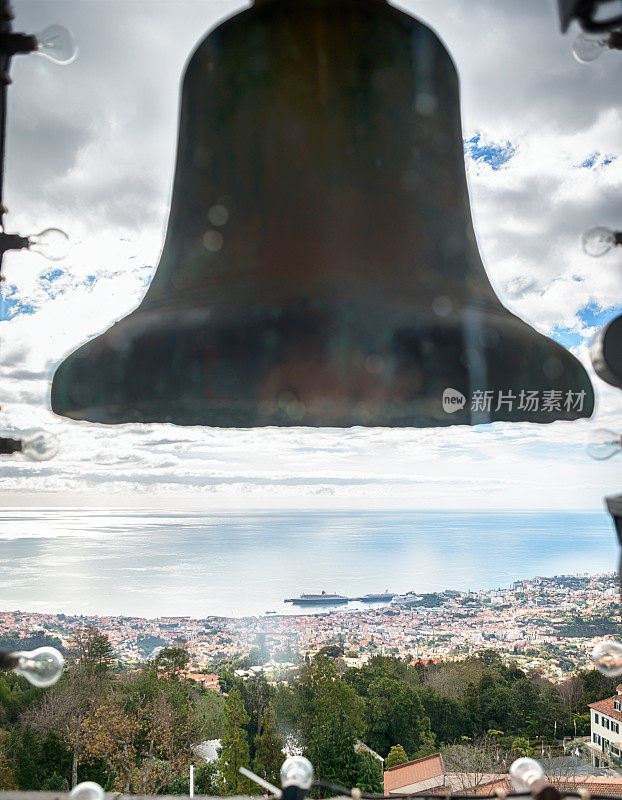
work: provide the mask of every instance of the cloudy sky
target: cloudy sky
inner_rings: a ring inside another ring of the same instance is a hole
[[[589,460],[582,447],[592,428],[622,429],[622,395],[594,378],[598,405],[593,420],[544,426],[508,424],[428,430],[302,429],[215,430],[158,425],[106,427],[57,419],[49,410],[49,381],[58,362],[78,345],[138,305],[157,263],[166,223],[175,152],[179,82],[187,55],[211,27],[246,6],[227,0],[14,0],[15,30],[35,32],[56,21],[70,27],[80,45],[79,59],[64,68],[36,56],[14,58],[10,94],[5,201],[9,208],[6,229],[26,234],[52,226],[67,230],[75,244],[68,258],[57,264],[26,253],[7,255],[0,335],[1,430],[6,434],[39,426],[57,433],[62,451],[53,461],[37,465],[14,456],[0,461],[0,500],[6,505],[132,505],[175,508],[533,507],[602,508],[602,495],[622,491],[622,455],[600,464]],[[595,223],[618,229],[622,220],[622,127],[619,80],[622,54],[608,51],[589,67],[577,64],[570,53],[576,27],[562,37],[553,0],[412,0],[397,5],[432,26],[450,49],[461,78],[464,139],[475,226],[484,263],[502,302],[531,324],[573,350],[589,368],[585,347],[595,330],[622,310],[622,257],[619,249],[597,260],[584,256],[578,243],[581,232]]]

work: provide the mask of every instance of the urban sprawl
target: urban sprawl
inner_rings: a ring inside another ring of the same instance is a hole
[[[120,662],[131,665],[146,661],[164,647],[183,645],[190,657],[189,672],[204,673],[220,663],[241,660],[262,648],[261,667],[248,658],[248,668],[278,674],[330,644],[338,645],[348,666],[362,666],[373,654],[394,655],[405,660],[456,661],[486,649],[498,649],[506,662],[513,661],[523,670],[536,669],[553,681],[560,681],[578,670],[592,666],[588,656],[596,641],[616,633],[619,623],[619,592],[615,573],[595,575],[566,575],[517,581],[508,588],[463,592],[449,590],[433,594],[414,595],[410,606],[331,611],[314,614],[230,618],[210,616],[200,619],[185,617],[146,618],[102,616],[77,616],[16,611],[0,611],[0,635],[18,632],[23,636],[38,632],[53,635],[67,645],[76,630],[90,626],[107,635]]]

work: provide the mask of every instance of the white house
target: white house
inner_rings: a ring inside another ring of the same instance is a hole
[[[613,697],[590,704],[591,720],[591,727],[590,746],[592,754],[592,763],[596,766],[607,766],[612,758],[620,758],[622,754],[622,684],[616,687],[617,695]]]

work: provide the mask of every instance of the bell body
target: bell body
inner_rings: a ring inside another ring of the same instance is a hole
[[[593,391],[583,367],[572,355],[503,308],[486,277],[473,232],[465,174],[456,70],[443,44],[427,26],[379,0],[258,0],[255,6],[220,25],[199,46],[188,63],[183,83],[177,163],[167,234],[158,269],[139,308],[67,358],[59,367],[52,386],[52,410],[68,417],[106,423],[155,422],[230,427],[273,425],[354,426],[429,426],[511,420],[546,422],[591,415]],[[520,391],[583,393],[582,408],[518,409]],[[448,411],[442,398],[448,388],[466,398]],[[491,403],[472,403],[472,396],[489,391]],[[497,407],[499,393],[517,400]]]

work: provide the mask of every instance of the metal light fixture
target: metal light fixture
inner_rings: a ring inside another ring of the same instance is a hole
[[[622,25],[622,16],[618,13],[606,17],[602,12],[611,6],[612,0],[558,0],[558,9],[562,33],[566,32],[573,20],[578,22],[584,31],[595,33],[614,29]]]
[[[622,314],[609,322],[595,335],[590,345],[590,356],[594,369],[600,378],[611,385],[622,388]]]
[[[381,0],[256,0],[254,6],[220,25],[198,46],[187,67],[183,84],[176,173],[166,239],[157,272],[139,308],[68,357],[54,375],[51,399],[56,414],[101,423],[153,422],[230,427],[274,425],[422,427],[507,420],[545,422],[590,416],[594,394],[587,374],[575,357],[504,308],[490,286],[476,245],[466,184],[456,69],[443,43],[427,26]]]
[[[51,459],[57,454],[59,447],[58,439],[54,434],[41,430],[37,430],[24,434],[20,438],[4,437],[0,437],[0,455],[12,455],[17,453],[21,453],[31,460],[38,461],[43,461]]]
[[[562,33],[566,32],[573,21],[578,22],[584,32],[575,39],[572,51],[575,58],[578,62],[585,64],[593,61],[609,49],[622,50],[622,30],[618,30],[622,25],[622,14],[608,15],[602,13],[613,0],[558,0],[558,9]]]
[[[537,800],[561,800],[562,796],[558,789],[546,780],[542,766],[535,760],[527,757],[523,757],[514,761],[510,767],[510,777],[514,790],[519,793],[527,793]]]
[[[583,232],[581,239],[582,247],[585,253],[593,257],[599,257],[610,251],[613,247],[622,245],[622,232],[612,230],[603,226],[594,226]]]
[[[33,685],[39,688],[46,688],[55,684],[61,677],[64,667],[64,659],[61,653],[55,648],[44,646],[31,651],[11,651],[0,648],[0,670],[10,670],[24,677]]]
[[[10,251],[28,250],[39,253],[50,260],[59,260],[66,256],[70,246],[68,235],[58,228],[49,228],[38,234],[23,236],[5,231],[4,218],[7,210],[3,203],[4,161],[6,130],[7,88],[11,81],[9,75],[11,60],[15,55],[23,55],[37,53],[48,58],[58,64],[69,64],[77,57],[78,49],[71,32],[63,26],[52,25],[35,35],[13,32],[12,27],[13,15],[9,0],[0,0],[0,280],[2,280],[2,266],[4,254]]]
[[[594,460],[606,460],[621,452],[622,452],[622,435],[608,429],[599,428],[593,430],[590,434],[589,439],[586,445],[586,451]]]
[[[544,772],[541,765],[533,759],[527,757],[523,757],[514,761],[511,765],[509,770],[511,781],[515,790],[519,792],[529,792],[532,784],[537,781],[544,779]]]
[[[598,34],[580,34],[575,40],[573,44],[572,52],[575,58],[579,63],[586,64],[590,63],[598,58],[608,50],[622,50],[622,32],[618,31],[613,31],[609,32],[602,32]]]
[[[11,81],[9,74],[12,57],[19,54],[38,53],[59,64],[68,64],[76,58],[78,49],[70,31],[59,25],[51,25],[39,34],[33,35],[13,32],[12,27],[13,16],[9,0],[0,0],[0,281],[3,280],[2,269],[5,252],[25,250],[36,252],[51,260],[60,260],[67,255],[70,245],[68,235],[58,228],[48,228],[37,234],[23,236],[5,231],[4,218],[7,212],[3,202],[5,141],[6,136],[7,89]],[[54,434],[38,430],[25,434],[20,438],[0,437],[0,455],[10,455],[22,453],[32,460],[43,461],[53,457],[58,452],[58,442]]]
[[[85,781],[76,785],[69,793],[69,800],[105,800],[105,793],[102,787],[95,782],[89,781]]]
[[[278,800],[305,800],[314,784],[314,771],[311,763],[305,756],[289,756],[283,763],[280,770],[281,784],[281,790],[243,766],[238,769],[240,773],[251,780]]]
[[[622,674],[622,644],[614,640],[603,640],[596,644],[592,651],[591,656],[592,661],[600,672],[608,677],[615,677]]]

